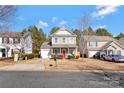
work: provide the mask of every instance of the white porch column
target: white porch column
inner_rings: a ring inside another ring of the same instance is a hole
[[[75,48],[75,56],[77,56],[77,48]]]
[[[61,47],[60,49],[60,55],[61,53]]]
[[[51,48],[51,54],[53,54],[53,48]]]
[[[68,49],[68,55],[69,53],[69,47]]]

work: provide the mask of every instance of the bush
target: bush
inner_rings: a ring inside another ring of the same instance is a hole
[[[18,56],[19,54],[19,59],[23,59],[24,61],[26,54],[24,53],[19,53]]]
[[[69,54],[68,59],[78,59],[80,57],[78,56],[74,56],[70,55]]]
[[[69,54],[68,59],[74,59],[76,57],[71,55],[70,55]]]
[[[28,58],[26,59],[30,59],[34,58],[34,54],[27,54],[24,56]]]
[[[79,56],[74,57],[77,59],[79,59]]]
[[[34,57],[39,58],[40,58],[40,55],[35,53],[34,56]]]
[[[63,55],[57,55],[57,59],[62,59],[63,57]],[[56,55],[51,55],[51,58],[54,59],[54,56]]]
[[[26,56],[28,58],[26,59],[30,59],[34,58],[34,54],[31,54],[19,53],[19,60],[20,58],[24,60],[25,60]]]

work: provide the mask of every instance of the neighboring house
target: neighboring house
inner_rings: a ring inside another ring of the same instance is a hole
[[[84,52],[83,52],[85,56],[89,57],[93,57],[96,53],[98,53],[106,55],[115,54],[124,55],[124,46],[121,44],[120,44],[118,40],[116,40],[109,36],[100,36],[90,35],[92,36],[88,35],[86,36],[85,34],[83,37],[83,35],[80,37],[84,39],[82,39],[83,41],[82,42],[86,41],[85,42],[87,43],[84,43],[86,48],[85,48]],[[80,50],[82,48],[80,45]]]
[[[23,43],[22,45],[22,40],[26,42],[24,43],[27,44],[29,46],[30,46],[29,42],[30,41],[26,39],[30,37],[24,38],[25,37],[25,33],[23,37],[22,33],[18,32],[0,32],[0,57],[12,57],[14,52],[21,52],[23,47],[24,49],[24,51],[26,54],[28,49],[29,51],[29,47],[28,48],[24,48],[26,47]]]
[[[14,51],[20,51],[21,47],[20,46],[20,42],[21,34],[18,32],[0,32],[0,57],[12,57]]]
[[[119,41],[124,47],[124,38],[120,38]]]
[[[20,42],[22,50],[22,52],[26,53],[27,54],[31,54],[32,52],[33,42],[32,37],[30,32],[28,32],[24,34],[21,38],[21,42]]]
[[[69,54],[70,56],[72,54],[77,55],[77,50],[76,39],[76,35],[73,33],[69,31],[65,28],[60,28],[60,29],[56,31],[56,32],[51,35],[51,43],[52,41],[51,46],[51,54],[54,54],[52,55],[58,54],[63,55],[63,57],[67,58]]]
[[[44,42],[41,47],[41,57],[44,58],[51,58],[50,50],[51,46],[50,47],[49,42]]]
[[[44,55],[45,54],[45,55],[49,53],[49,49],[50,49],[50,53],[51,55],[62,55],[64,58],[67,58],[69,55],[74,55],[75,56],[77,55],[76,35],[75,34],[67,30],[67,29],[64,28],[61,28],[54,33],[50,36],[51,37],[51,45],[46,45],[46,43],[45,43],[45,46],[47,46],[47,47],[44,47],[44,44],[41,46],[41,50],[43,50],[43,51],[41,51],[41,55]],[[44,56],[42,56],[42,59]],[[47,57],[45,56],[45,58]],[[42,52],[45,51],[45,52]],[[44,50],[43,49],[44,49]]]

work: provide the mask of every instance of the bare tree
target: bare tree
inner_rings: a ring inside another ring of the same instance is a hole
[[[16,11],[17,7],[16,6],[8,5],[0,5],[0,32],[6,32],[10,31],[11,27],[11,25],[9,21],[8,23],[8,19],[12,17],[13,16],[15,11]]]
[[[87,32],[90,22],[89,24],[89,15],[84,15],[81,20],[80,25],[80,29],[79,27],[81,34],[80,32],[81,36],[79,42],[79,48],[82,55],[82,60],[83,62],[84,55],[86,52],[87,46],[87,42],[84,38],[84,34],[83,36],[82,31],[86,31],[85,36],[85,38],[88,34],[88,30]]]
[[[8,5],[0,5],[0,20],[5,20],[11,16],[12,16],[14,11],[16,10],[16,6]]]

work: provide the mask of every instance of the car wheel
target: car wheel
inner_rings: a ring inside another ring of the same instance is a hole
[[[103,56],[103,60],[105,60],[106,62],[106,60]]]
[[[115,62],[115,59],[112,59],[112,62]]]

